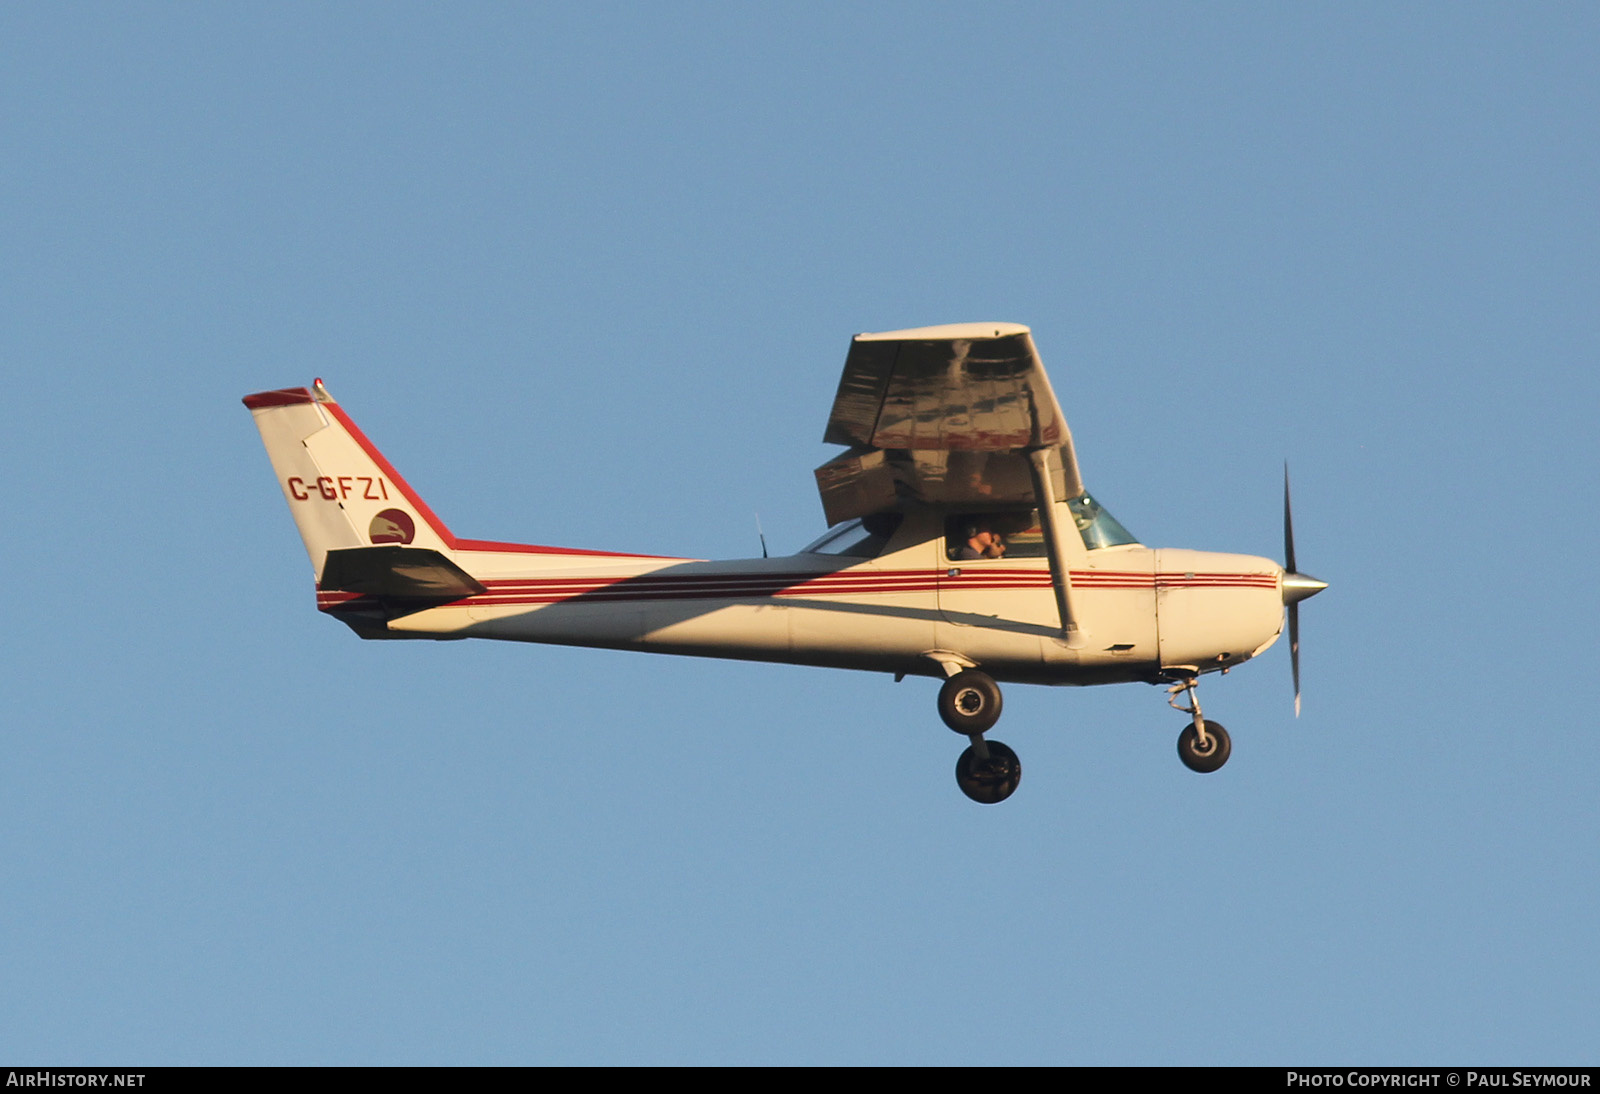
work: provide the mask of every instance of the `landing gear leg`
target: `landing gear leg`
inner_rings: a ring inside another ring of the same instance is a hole
[[[995,724],[1001,714],[1002,700],[998,684],[987,674],[975,669],[965,669],[952,673],[941,688],[938,705],[941,717],[949,728],[969,738],[971,744],[961,755],[956,766],[956,778],[961,791],[972,800],[984,804],[995,804],[1009,797],[1020,783],[1021,765],[1016,753],[1001,742],[985,740],[983,734]]]
[[[1192,721],[1180,734],[1177,745],[1180,760],[1191,770],[1202,773],[1214,772],[1224,765],[1231,754],[1231,739],[1222,724],[1204,719],[1197,694],[1198,678],[1190,676],[1169,687],[1169,706],[1192,716]],[[1178,699],[1180,692],[1188,696],[1188,705],[1180,705]]]

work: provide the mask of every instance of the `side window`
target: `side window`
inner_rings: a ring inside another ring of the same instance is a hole
[[[801,553],[809,553],[866,558],[872,558],[880,554],[904,516],[899,513],[877,513],[861,519],[850,521],[827,533],[803,549]]]
[[[1046,558],[1045,546],[1036,511],[1029,509],[953,515],[946,521],[946,555],[950,561],[968,561],[1005,558]]]

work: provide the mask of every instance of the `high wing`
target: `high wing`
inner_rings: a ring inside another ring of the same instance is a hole
[[[981,322],[856,335],[852,342],[824,438],[825,442],[850,446],[849,450],[815,470],[828,524],[917,504],[968,506],[1035,504],[1035,482],[1029,452],[1043,452],[1055,501],[1067,500],[1083,492],[1071,435],[1026,325]]]

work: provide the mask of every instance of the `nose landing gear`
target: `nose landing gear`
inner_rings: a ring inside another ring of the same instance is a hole
[[[1215,772],[1224,765],[1231,754],[1231,739],[1221,724],[1203,718],[1196,690],[1198,681],[1195,677],[1186,677],[1169,688],[1169,706],[1192,716],[1192,721],[1180,734],[1177,745],[1180,760],[1191,770],[1201,773]],[[1190,703],[1186,706],[1179,705],[1178,693],[1186,693]]]

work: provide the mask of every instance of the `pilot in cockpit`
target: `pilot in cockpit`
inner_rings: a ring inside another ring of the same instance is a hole
[[[967,537],[964,544],[957,549],[954,556],[960,560],[995,559],[1003,557],[1007,546],[1004,536],[994,530],[988,522],[976,522],[966,527]]]

